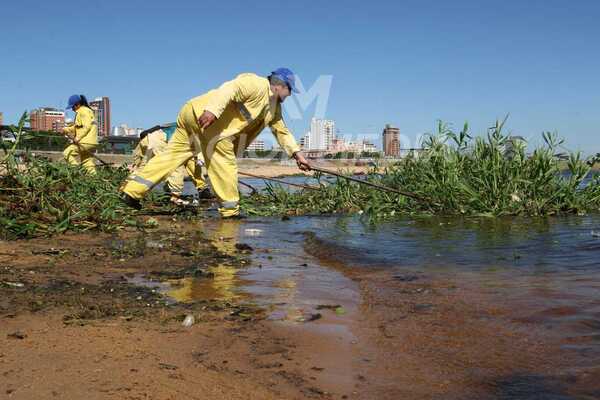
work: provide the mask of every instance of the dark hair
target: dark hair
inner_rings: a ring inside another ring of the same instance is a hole
[[[77,103],[80,104],[82,106],[90,107],[88,103],[87,98],[83,95],[81,93],[80,97],[80,101]]]

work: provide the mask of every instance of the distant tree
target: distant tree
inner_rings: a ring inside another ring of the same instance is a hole
[[[265,158],[269,156],[272,152],[269,150],[256,150],[255,152],[255,156],[259,158]]]
[[[360,155],[361,158],[373,158],[377,159],[381,157],[381,154],[378,152],[374,152],[363,151]]]

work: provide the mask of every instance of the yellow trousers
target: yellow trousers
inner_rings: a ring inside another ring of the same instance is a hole
[[[64,157],[67,163],[73,165],[80,165],[84,167],[89,174],[94,175],[96,174],[96,171],[94,159],[92,155],[92,151],[98,146],[95,144],[90,144],[80,143],[79,145],[71,144],[67,146],[63,152]]]
[[[152,158],[144,168],[131,176],[122,189],[123,192],[136,199],[140,199],[154,186],[182,165],[191,170],[193,176],[201,175],[200,168],[193,160],[194,154],[192,142],[199,140],[212,188],[221,203],[219,211],[223,217],[231,217],[239,214],[239,199],[236,158],[233,144],[230,138],[218,140],[217,134],[210,135],[202,131],[197,122],[196,116],[190,103],[186,103],[179,113],[177,120],[177,127],[164,152]]]
[[[192,158],[187,163],[176,168],[167,178],[167,184],[169,189],[173,195],[179,196],[183,195],[185,174],[186,170],[188,174],[192,179],[196,187],[199,191],[205,189],[207,185],[202,174],[202,169],[198,166],[194,166],[196,159]],[[149,148],[141,164],[134,173],[135,174],[140,171],[146,166],[147,162],[156,156],[166,151],[168,145],[166,141],[161,141],[160,143],[156,144],[150,149]]]

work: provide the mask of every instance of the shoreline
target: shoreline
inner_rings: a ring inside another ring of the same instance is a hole
[[[282,248],[249,246],[235,232],[257,230],[257,220],[231,224],[209,219],[195,223],[160,216],[158,229],[145,233],[130,229],[114,234],[82,233],[22,241],[0,242],[0,261],[4,266],[0,276],[0,339],[2,343],[0,360],[5,378],[2,391],[12,398],[162,398],[293,399],[317,398],[330,399],[527,398],[536,394],[571,395],[596,393],[600,368],[567,369],[569,361],[559,343],[538,326],[515,323],[513,306],[481,287],[466,274],[448,275],[385,267],[364,269],[338,262],[331,249],[317,248],[305,256],[305,264],[289,267],[295,277],[290,281],[280,263],[287,260]],[[177,281],[193,276],[196,283],[190,290],[203,297],[184,297],[182,302],[165,304],[156,285],[136,286],[128,283],[139,274],[151,278],[148,282]],[[259,297],[240,296],[239,288],[255,286],[267,278],[274,280],[263,285],[280,290],[274,294],[267,290]],[[284,319],[274,317],[284,304],[295,306]],[[520,397],[509,397],[524,379],[528,386]],[[188,328],[182,326],[183,317],[194,314],[196,322]],[[580,393],[572,393],[567,383],[576,379]],[[309,286],[315,278],[336,286]],[[215,264],[227,266],[220,270],[211,269]],[[310,321],[316,311],[320,317]]]
[[[311,172],[304,172],[298,169],[294,160],[287,159],[281,160],[276,160],[256,158],[242,158],[237,160],[237,164],[240,171],[246,171],[272,178],[298,175],[311,175]],[[323,160],[313,160],[316,166],[338,170],[348,171],[361,174],[367,172],[370,168],[365,160]],[[132,155],[112,154],[106,154],[98,153],[97,156],[107,163],[119,166],[132,162]],[[63,156],[62,152],[54,151],[38,151],[32,150],[31,152],[39,156],[46,157],[53,161],[63,161]],[[380,163],[383,167],[391,161],[388,160],[381,160]]]

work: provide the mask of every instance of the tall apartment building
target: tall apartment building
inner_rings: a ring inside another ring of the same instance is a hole
[[[312,118],[310,130],[308,134],[308,139],[307,141],[306,136],[304,141],[306,150],[320,150],[324,151],[329,149],[333,144],[335,137],[335,121],[322,119]]]
[[[0,112],[0,126],[4,125],[3,124],[3,114],[4,113]]]
[[[394,127],[387,123],[383,131],[383,150],[385,156],[394,157],[399,157],[400,153],[400,145],[399,136],[400,132],[399,128]]]
[[[65,116],[64,111],[48,107],[44,107],[30,111],[30,127],[32,131],[47,131],[62,132],[65,125]]]
[[[108,97],[100,97],[95,99],[89,103],[91,108],[94,112],[98,126],[98,135],[101,137],[109,137],[111,130],[111,116],[110,101]]]

